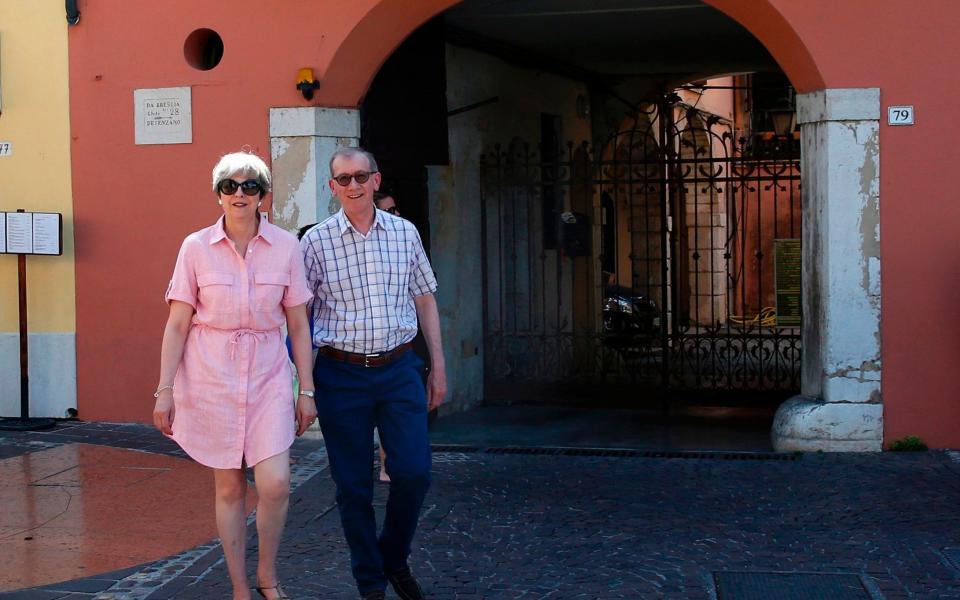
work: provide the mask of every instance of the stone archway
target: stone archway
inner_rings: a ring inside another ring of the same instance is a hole
[[[744,26],[768,49],[800,93],[798,108],[804,158],[803,171],[803,345],[804,349],[802,395],[785,403],[778,412],[773,431],[774,446],[781,450],[841,450],[874,451],[882,448],[880,327],[879,184],[879,89],[829,89],[807,45],[771,0],[702,0]],[[288,155],[309,172],[322,173],[326,166],[319,157],[335,146],[359,141],[359,117],[356,108],[381,65],[404,38],[429,19],[457,4],[458,0],[426,0],[412,4],[403,0],[381,0],[369,3],[369,9],[338,45],[322,75],[323,83],[319,98],[324,107],[271,110],[271,143],[275,169],[280,173]],[[288,203],[294,208],[319,217],[325,215],[327,204],[305,186],[292,186]]]

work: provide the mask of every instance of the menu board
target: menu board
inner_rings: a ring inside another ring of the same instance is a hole
[[[801,264],[801,246],[800,239],[778,239],[774,240],[777,325],[783,327],[795,327],[800,326],[802,309],[801,290],[802,271]]]
[[[61,231],[61,215],[57,213],[34,213],[33,218],[33,253],[45,255],[58,255],[62,254]]]
[[[11,254],[62,255],[62,217],[61,213],[23,212],[0,212],[0,253]]]
[[[32,213],[5,213],[7,245],[6,252],[13,254],[32,254],[33,250],[32,239]]]

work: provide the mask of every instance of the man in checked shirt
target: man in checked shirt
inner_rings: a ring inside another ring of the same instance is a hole
[[[330,161],[330,189],[343,208],[308,232],[301,241],[308,284],[313,293],[314,345],[319,348],[314,368],[319,419],[325,442],[343,528],[350,549],[352,570],[362,599],[383,600],[388,581],[402,600],[425,598],[407,563],[422,503],[431,481],[431,460],[427,429],[427,412],[442,403],[447,387],[437,305],[434,296],[437,284],[417,231],[409,221],[376,209],[372,197],[382,181],[373,155],[359,148],[337,149]],[[373,505],[373,430],[376,425],[386,452],[390,489],[383,526],[378,537]],[[420,319],[432,363],[425,390],[421,376],[423,362],[410,350]]]

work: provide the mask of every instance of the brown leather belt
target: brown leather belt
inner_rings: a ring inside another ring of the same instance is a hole
[[[343,351],[329,346],[322,346],[318,348],[318,353],[326,357],[343,362],[360,365],[366,367],[379,367],[384,366],[396,359],[412,348],[412,342],[408,342],[398,346],[391,350],[382,353],[372,354],[362,354]]]

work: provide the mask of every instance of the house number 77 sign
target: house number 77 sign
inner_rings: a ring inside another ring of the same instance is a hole
[[[914,106],[888,106],[888,125],[895,126],[914,125]]]

